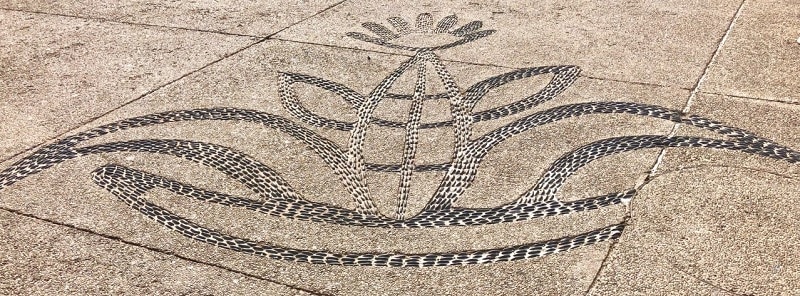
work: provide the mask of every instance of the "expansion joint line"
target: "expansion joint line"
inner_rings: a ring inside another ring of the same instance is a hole
[[[684,107],[681,111],[685,114],[689,112],[699,91],[705,82],[710,66],[715,62],[733,29],[743,10],[746,0],[742,0],[730,22],[724,34],[719,41],[715,50],[711,57],[706,64],[701,75],[700,76],[691,91]],[[659,154],[647,178],[652,178],[657,172],[666,154],[666,149],[662,149]],[[674,124],[669,134],[670,137],[674,137],[682,124],[679,122]]]

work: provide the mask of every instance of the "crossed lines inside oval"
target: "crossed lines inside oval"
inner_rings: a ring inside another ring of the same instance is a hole
[[[344,148],[312,131],[282,117],[258,111],[233,108],[218,108],[172,111],[131,118],[91,129],[44,147],[0,172],[0,191],[22,179],[70,159],[98,153],[131,152],[167,154],[212,167],[240,182],[261,196],[264,200],[257,201],[207,190],[116,164],[104,165],[93,172],[93,180],[137,211],[186,237],[236,251],[291,261],[339,265],[397,266],[440,266],[487,263],[532,258],[618,238],[625,224],[610,225],[593,231],[557,239],[495,249],[418,254],[334,253],[325,251],[285,248],[234,237],[192,222],[144,199],[142,195],[150,189],[162,188],[182,196],[200,201],[238,207],[270,215],[307,221],[369,227],[435,227],[468,226],[524,221],[541,217],[581,212],[619,204],[634,197],[637,191],[631,190],[568,202],[558,201],[556,194],[569,176],[590,162],[606,156],[641,149],[675,147],[695,147],[735,150],[794,163],[800,162],[800,153],[745,131],[697,116],[687,116],[678,111],[651,105],[622,102],[594,102],[564,105],[530,114],[483,135],[472,138],[471,125],[476,122],[495,119],[525,111],[555,97],[576,79],[579,68],[572,66],[539,67],[516,70],[484,80],[461,92],[437,56],[430,52],[419,52],[389,75],[368,95],[361,95],[337,83],[307,75],[287,73],[281,74],[279,89],[285,107],[293,116],[314,127],[339,129],[352,132],[348,146]],[[514,136],[540,126],[577,116],[615,113],[650,117],[693,126],[718,133],[727,139],[649,135],[608,138],[585,145],[563,155],[557,159],[528,191],[512,202],[493,208],[460,208],[451,206],[471,184],[483,158],[497,145]],[[170,139],[150,139],[116,142],[79,147],[84,141],[118,131],[173,122],[198,120],[248,121],[280,131],[301,141],[319,156],[347,187],[357,207],[351,209],[305,200],[276,172],[252,157],[227,147],[205,143]],[[364,163],[362,155],[364,134],[369,123],[406,129],[403,160],[395,165]],[[359,114],[358,122],[341,122],[319,116],[304,108],[294,95],[292,85],[298,82],[314,85],[342,96]],[[418,166],[413,163],[418,129],[453,126],[456,145],[451,163]],[[519,101],[480,112],[472,112],[472,108],[489,91],[506,83],[544,73],[554,73],[551,82],[538,92]],[[395,217],[389,217],[377,211],[366,189],[364,170],[377,170],[401,173]],[[425,169],[446,171],[439,188],[422,211],[407,218],[405,211],[410,175]],[[372,118],[372,112],[380,101],[387,98],[412,100],[408,121],[402,124]],[[450,100],[453,120],[426,125],[418,121],[422,102],[432,99]],[[414,95],[389,94],[388,90],[398,77],[416,66],[418,75]],[[431,64],[447,89],[447,95],[425,95],[425,63]]]

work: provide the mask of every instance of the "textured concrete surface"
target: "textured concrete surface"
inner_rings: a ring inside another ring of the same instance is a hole
[[[0,14],[1,36],[0,81],[1,85],[0,99],[3,103],[0,107],[0,135],[5,139],[0,146],[0,158],[4,159],[88,122],[94,118],[228,54],[255,42],[252,38],[211,34],[203,32],[137,26],[75,18],[2,10]]]
[[[460,25],[476,20],[484,22],[484,29],[495,29],[499,32],[479,44],[448,49],[441,52],[446,59],[515,67],[566,64],[574,64],[583,67],[586,75],[618,80],[684,87],[692,87],[704,68],[736,12],[740,1],[677,1],[594,2],[590,1],[537,1],[535,5],[524,1],[471,1],[431,1],[409,6],[406,2],[350,1],[319,15],[314,21],[294,26],[278,34],[281,39],[385,51],[385,48],[345,37],[346,32],[369,32],[356,24],[374,22],[390,27],[386,19],[396,15],[412,22],[418,14],[426,12],[433,15],[434,23],[447,15],[456,14]],[[319,27],[342,28],[336,31],[320,31]]]
[[[797,230],[798,220],[792,217],[797,210],[796,202],[787,197],[787,192],[796,192],[800,186],[797,181],[782,175],[738,167],[706,166],[685,169],[659,175],[646,185],[632,205],[632,226],[619,241],[598,280],[593,293],[600,295],[622,294],[631,295],[683,294],[756,295],[792,295],[800,291],[794,283],[800,280],[797,257],[800,234]],[[707,186],[708,179],[716,180],[714,186]]]
[[[412,22],[419,13],[432,13],[433,25],[446,15],[457,14],[458,26],[477,19],[495,34],[438,53],[461,90],[495,75],[526,67],[569,64],[584,69],[573,85],[552,100],[518,114],[474,124],[472,139],[537,112],[571,104],[611,101],[656,105],[724,122],[794,149],[800,149],[796,62],[800,44],[784,42],[800,36],[800,24],[791,3],[748,1],[586,3],[578,2],[439,3],[389,3],[360,1],[256,4],[233,1],[171,3],[86,1],[81,4],[0,0],[0,75],[2,88],[0,169],[8,168],[43,145],[117,120],[174,110],[221,107],[258,110],[291,120],[347,148],[349,133],[302,123],[283,107],[278,87],[281,72],[300,73],[331,80],[366,95],[410,55],[347,37],[346,32],[368,33],[361,22],[386,24],[387,17],[400,16]],[[556,197],[566,202],[636,188],[640,189],[632,202],[589,211],[517,222],[464,227],[426,228],[372,228],[293,220],[195,200],[161,189],[148,190],[142,197],[180,216],[232,236],[284,247],[346,253],[410,253],[453,252],[499,248],[564,237],[623,222],[628,224],[621,238],[539,258],[464,266],[413,268],[334,266],[283,261],[240,253],[189,239],[143,216],[92,181],[92,170],[109,163],[123,165],[201,188],[258,200],[252,190],[212,168],[173,156],[131,152],[97,154],[71,159],[0,190],[0,294],[108,294],[429,295],[794,295],[799,293],[797,195],[800,190],[800,165],[739,152],[692,148],[653,148],[621,153],[594,161],[570,176]],[[508,203],[527,191],[555,160],[577,148],[606,138],[641,135],[721,137],[707,131],[661,119],[623,114],[595,114],[569,118],[521,133],[492,149],[455,207],[484,208]],[[226,146],[255,158],[280,174],[303,199],[354,209],[355,203],[333,171],[301,141],[256,123],[224,121],[177,122],[113,132],[82,143],[78,147],[140,139],[181,139]],[[364,160],[375,163],[400,163],[406,131],[370,125],[365,140]],[[301,103],[315,113],[343,121],[356,121],[357,115],[338,95],[309,85],[296,86]],[[552,74],[517,80],[489,91],[473,110],[478,112],[518,101],[547,86]],[[420,130],[416,161],[419,165],[451,161],[454,144],[452,127]],[[400,180],[398,174],[366,172],[367,185],[379,211],[392,213]],[[444,172],[415,172],[407,211],[420,212],[438,187]],[[406,122],[411,100],[385,100],[374,110],[377,118]],[[446,100],[425,101],[421,123],[449,120],[452,112]],[[415,70],[402,75],[390,92],[409,93],[414,89]],[[399,42],[445,42],[420,33]],[[428,79],[429,94],[445,91],[440,80]]]
[[[3,210],[0,214],[0,223],[3,229],[0,238],[4,242],[0,247],[4,255],[0,265],[0,274],[4,280],[0,284],[0,292],[4,295],[48,295],[59,294],[82,295],[137,294],[169,294],[192,295],[227,294],[288,295],[314,295],[245,274],[235,273],[225,269],[187,260],[166,254],[127,244],[57,224],[23,216]]]
[[[625,211],[620,207],[600,211],[510,225],[491,225],[471,228],[421,229],[357,229],[283,220],[239,210],[182,200],[178,197],[162,197],[154,192],[153,197],[169,209],[196,221],[238,236],[268,241],[285,246],[340,251],[385,252],[396,250],[411,252],[442,252],[462,248],[481,249],[526,243],[587,231],[620,221]],[[320,77],[341,78],[338,82],[365,92],[382,79],[376,73],[387,73],[406,57],[322,47],[311,47],[285,41],[267,41],[226,60],[202,70],[97,120],[98,125],[130,117],[169,110],[224,106],[258,109],[291,118],[277,100],[264,99],[277,97],[278,71],[298,72]],[[460,294],[524,293],[577,294],[588,289],[593,274],[606,254],[608,245],[598,245],[579,251],[581,256],[561,255],[533,261],[478,267],[450,267],[439,270],[401,271],[361,267],[346,268],[298,265],[241,255],[227,268],[238,268],[295,285],[305,285],[314,290],[336,294],[395,294],[412,288],[424,294]],[[152,247],[173,250],[203,262],[220,251],[162,230],[111,197],[89,179],[91,170],[106,163],[124,164],[207,188],[244,196],[253,194],[212,169],[168,156],[126,153],[78,159],[28,179],[4,192],[3,206],[76,225]],[[482,171],[458,205],[472,207],[489,207],[511,201],[531,186],[535,177],[559,156],[575,147],[607,137],[642,134],[668,134],[672,125],[661,121],[619,115],[597,118],[587,117],[564,121],[504,143],[484,164],[488,168]],[[102,138],[99,142],[152,138],[178,138],[231,146],[263,161],[279,172],[307,199],[352,206],[336,176],[297,140],[270,130],[261,130],[258,125],[208,122],[171,124],[119,132]],[[642,151],[593,163],[576,175],[560,194],[565,201],[624,190],[631,187],[649,171],[658,151]],[[678,107],[689,91],[589,79],[583,80],[557,100],[536,108],[529,113],[559,105],[597,100],[624,100]],[[392,135],[378,129],[383,137],[367,138],[366,147],[387,151],[367,154],[367,160],[384,163],[398,162],[396,141],[402,142],[402,135]],[[368,179],[379,206],[387,212],[392,208],[397,176],[372,172]],[[467,85],[508,70],[455,63],[450,67],[458,81]],[[492,103],[500,105],[504,96],[522,97],[541,81],[517,82],[492,94]],[[428,173],[434,177],[413,188],[419,198],[410,201],[412,212],[419,210],[435,188],[439,173]],[[422,163],[440,161],[442,148],[422,146],[419,158]],[[309,89],[307,102],[333,99],[319,90]],[[38,187],[24,185],[51,182],[70,182],[68,187]],[[327,132],[328,137],[346,145],[347,138],[340,132]],[[489,126],[476,128],[479,134],[495,128],[504,122],[491,122]],[[78,206],[58,209],[43,206],[61,203]],[[391,108],[379,110],[377,116],[391,118]],[[270,275],[269,270],[287,269],[287,273]],[[130,220],[142,221],[142,228],[132,227]],[[442,135],[432,135],[432,139],[447,138],[450,130]],[[87,195],[75,196],[69,193],[76,189]],[[561,140],[563,147],[547,144]],[[512,164],[515,159],[527,159],[524,163]],[[552,285],[539,285],[544,281],[553,281]]]
[[[800,90],[800,80],[795,76],[800,65],[797,28],[800,27],[800,8],[795,1],[788,1],[748,1],[741,11],[741,15],[731,33],[727,44],[720,53],[718,60],[709,66],[708,82],[702,90],[715,93],[795,103],[799,103],[797,94]]]
[[[96,0],[63,2],[2,0],[0,6],[5,9],[107,20],[149,26],[163,26],[202,31],[207,31],[265,37],[315,14],[339,2],[330,0],[298,1],[162,1],[118,1]]]

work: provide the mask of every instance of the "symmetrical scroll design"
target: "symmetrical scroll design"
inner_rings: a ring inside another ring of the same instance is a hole
[[[800,153],[745,131],[711,120],[656,106],[626,102],[593,102],[563,105],[527,115],[483,135],[473,135],[472,125],[477,122],[493,120],[526,111],[558,96],[578,78],[579,68],[575,66],[552,66],[519,69],[481,81],[464,90],[460,89],[442,61],[430,48],[412,48],[416,53],[391,73],[366,96],[339,83],[299,73],[280,73],[278,90],[284,107],[294,117],[315,128],[335,129],[350,132],[348,146],[344,147],[286,118],[264,112],[234,108],[216,108],[172,111],[131,118],[97,127],[66,138],[40,149],[0,172],[0,191],[22,179],[74,158],[94,154],[124,152],[154,153],[174,156],[216,169],[255,192],[262,199],[254,200],[208,190],[116,164],[102,166],[93,172],[93,180],[135,210],[184,236],[230,250],[290,261],[337,265],[398,266],[440,266],[489,263],[532,258],[618,238],[623,230],[624,224],[610,225],[593,231],[563,238],[495,249],[422,254],[333,253],[324,251],[285,248],[234,237],[192,222],[144,199],[143,194],[152,189],[159,188],[199,201],[241,208],[269,215],[305,221],[353,226],[392,228],[415,228],[469,226],[514,222],[592,210],[627,202],[637,194],[635,189],[572,201],[558,201],[557,194],[570,175],[594,160],[615,154],[647,148],[690,147],[734,150],[794,163],[800,162]],[[716,132],[725,139],[652,135],[630,136],[603,139],[580,147],[558,158],[531,187],[514,201],[492,208],[461,208],[452,206],[471,185],[483,159],[499,144],[514,136],[563,119],[586,115],[615,113],[656,118]],[[275,171],[255,158],[228,147],[201,142],[171,139],[145,139],[78,146],[85,141],[118,131],[173,122],[202,120],[237,121],[252,122],[288,135],[300,141],[317,155],[341,180],[354,202],[353,209],[304,199]],[[402,160],[392,165],[364,162],[364,139],[370,124],[405,130]],[[346,101],[358,116],[355,122],[332,119],[314,113],[302,105],[293,88],[299,82],[331,92]],[[507,83],[544,74],[553,74],[549,83],[539,91],[513,103],[477,112],[473,109],[489,91]],[[415,162],[419,130],[441,127],[453,127],[454,149],[449,163],[423,164]],[[365,177],[366,171],[400,174],[395,212],[389,215],[379,212],[370,194]],[[439,186],[422,211],[409,215],[407,208],[412,174],[421,171],[441,171],[445,174]],[[429,15],[423,14],[417,18],[417,30],[471,37],[481,25],[474,22],[449,32],[457,21],[454,16],[443,18],[434,29]],[[375,117],[373,113],[382,100],[411,100],[407,122],[396,122]],[[453,119],[446,121],[425,123],[420,120],[425,101],[448,100]],[[366,28],[380,36],[382,44],[412,30],[404,20],[392,17],[389,21],[399,33],[374,23],[363,24]],[[415,70],[417,74],[413,94],[389,93],[396,80],[406,72]],[[445,94],[426,94],[429,65],[445,87]]]

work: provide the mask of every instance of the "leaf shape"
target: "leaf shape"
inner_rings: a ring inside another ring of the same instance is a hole
[[[543,88],[534,94],[512,103],[482,111],[473,114],[473,120],[480,121],[491,120],[500,118],[525,111],[535,106],[552,99],[564,91],[576,80],[580,70],[577,66],[546,66],[542,67],[525,68],[498,75],[477,83],[468,88],[466,92],[465,98],[469,103],[471,109],[491,90],[506,84],[510,82],[543,74],[555,74],[550,82]]]
[[[408,22],[402,18],[398,17],[389,17],[387,20],[396,30],[400,35],[406,35],[408,34],[412,31]]]
[[[452,32],[452,34],[458,37],[462,37],[479,29],[483,26],[481,21],[473,21],[471,22],[466,24]]]
[[[383,39],[388,40],[394,39],[399,37],[400,36],[396,34],[384,26],[373,22],[366,22],[362,24],[363,27],[371,31]]]
[[[286,110],[294,116],[304,122],[313,126],[329,128],[346,131],[353,130],[354,123],[327,118],[319,115],[307,109],[301,104],[293,87],[294,83],[302,83],[317,87],[335,94],[341,97],[355,109],[359,105],[363,103],[364,99],[362,95],[339,83],[308,75],[296,73],[281,72],[279,76],[279,94]]]

